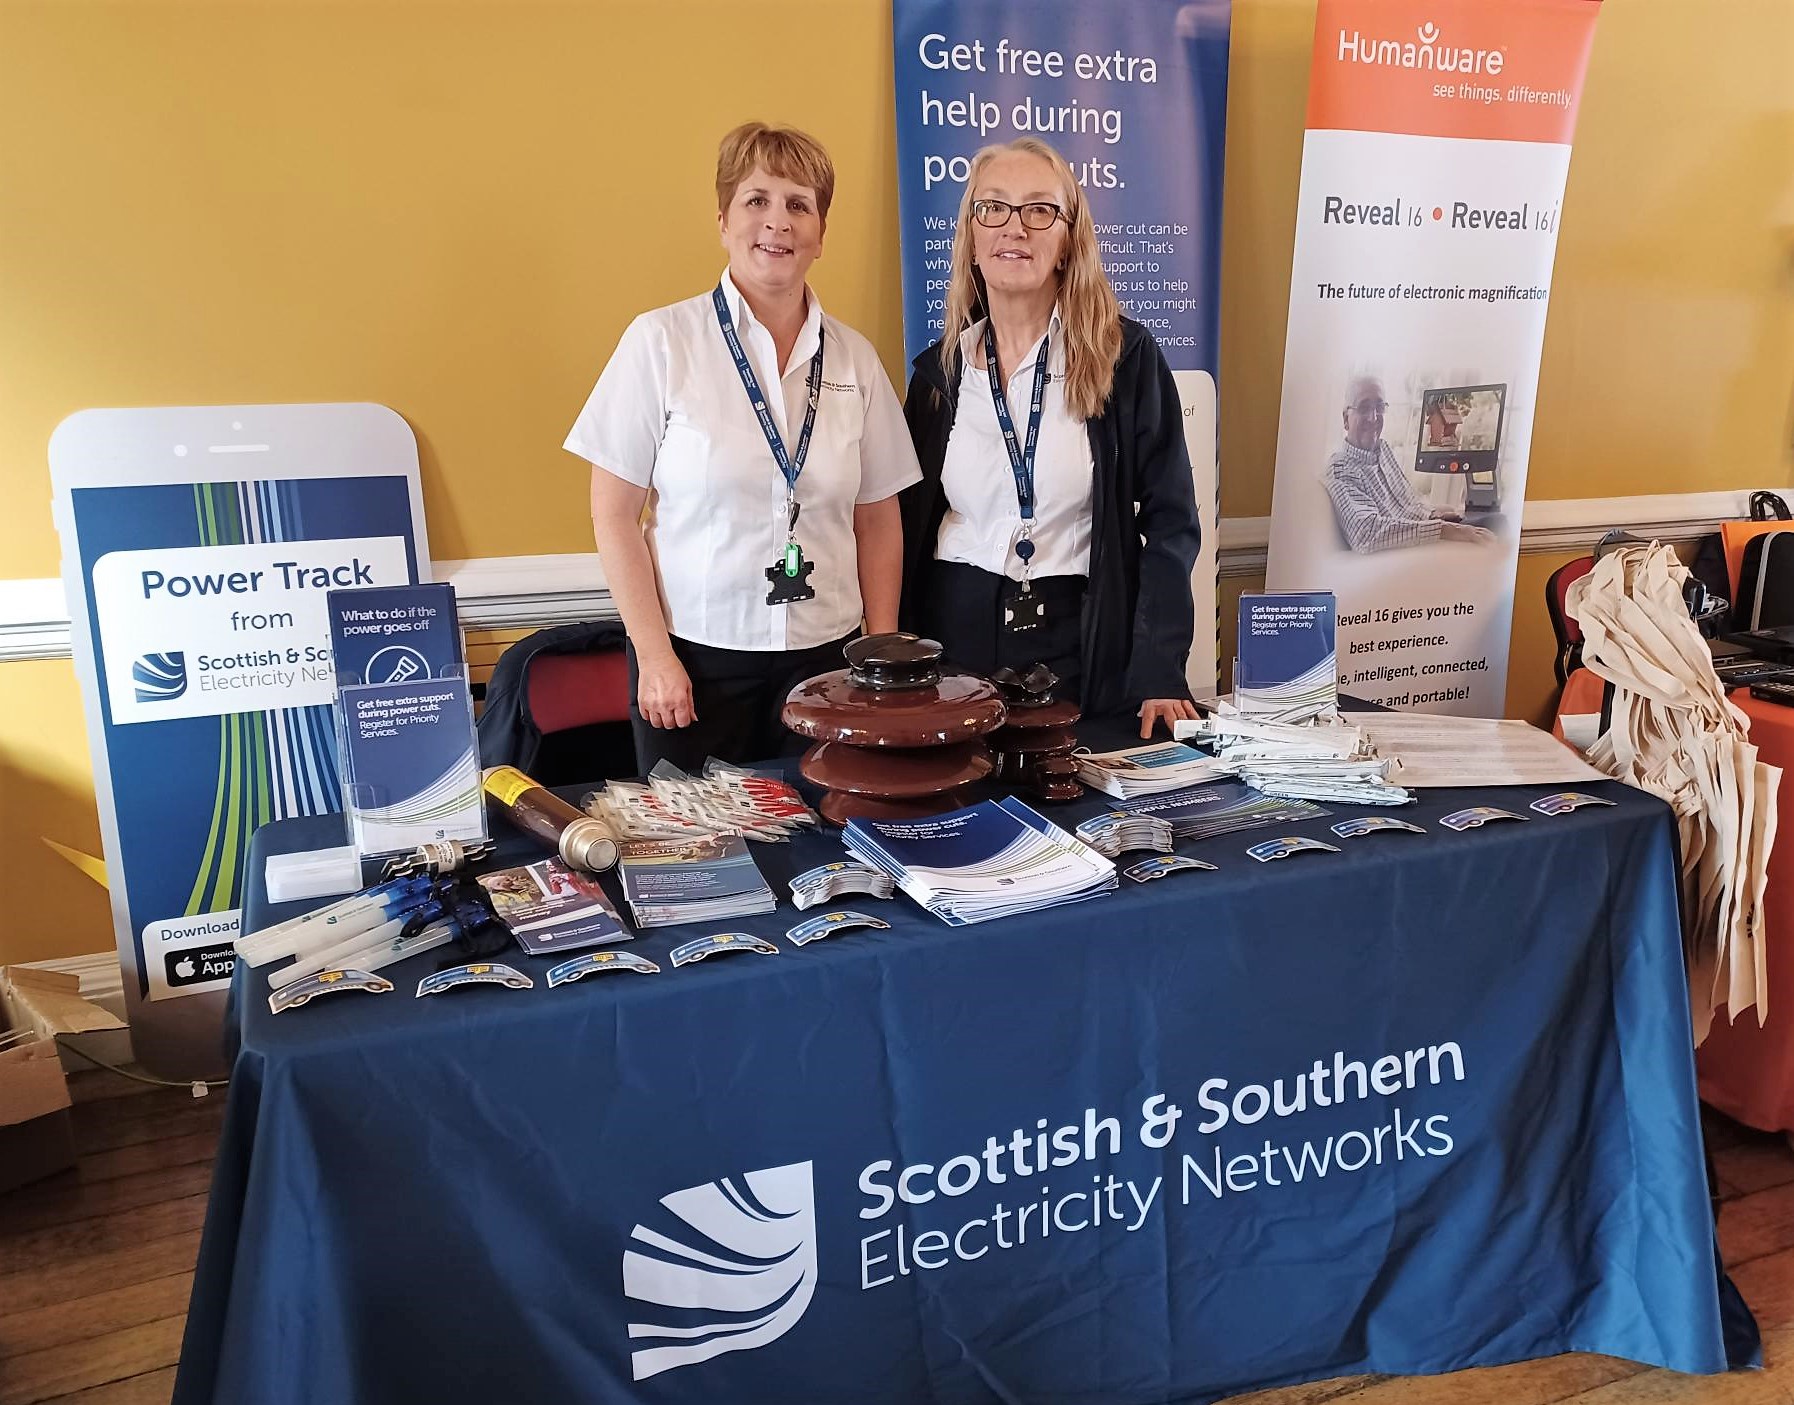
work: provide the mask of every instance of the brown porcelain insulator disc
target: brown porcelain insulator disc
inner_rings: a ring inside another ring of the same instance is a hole
[[[837,743],[820,743],[808,749],[800,763],[801,774],[808,780],[831,791],[900,799],[915,799],[951,791],[989,776],[995,765],[981,742],[971,741],[946,746],[916,749],[863,748]]]
[[[1060,701],[1042,706],[1010,706],[1005,719],[1005,727],[1019,731],[1035,731],[1053,728],[1070,728],[1081,716],[1080,705],[1070,701]]]
[[[986,738],[986,745],[994,751],[1018,757],[1057,754],[1070,754],[1076,746],[1075,734],[1066,730],[1034,732],[1020,732],[1006,726]]]
[[[781,715],[786,728],[812,740],[880,748],[913,748],[947,745],[971,740],[1001,726],[1006,709],[993,684],[970,674],[945,673],[935,685],[911,689],[877,690],[855,686],[846,670],[838,670],[804,682],[790,692]]]

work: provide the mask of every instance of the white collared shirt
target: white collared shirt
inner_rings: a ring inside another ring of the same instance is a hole
[[[985,323],[981,320],[961,334],[959,345],[961,367],[957,406],[944,459],[942,483],[949,507],[937,536],[936,559],[970,565],[1014,579],[1021,577],[1021,561],[1014,550],[1022,522],[1012,466],[993,403],[988,372],[974,364],[973,356],[981,349]],[[1060,315],[1056,309],[1048,327],[1048,375],[1034,465],[1035,502],[1033,576],[1085,576],[1089,572],[1094,464],[1087,426],[1069,410],[1064,396],[1065,358]],[[1019,445],[1025,445],[1035,363],[1040,344],[1037,340],[1007,376],[1006,396]]]
[[[860,626],[863,612],[853,522],[854,506],[887,499],[922,476],[897,398],[871,344],[824,311],[811,291],[807,317],[781,376],[773,342],[725,271],[721,281],[735,328],[789,452],[795,451],[807,405],[807,379],[820,335],[825,357],[816,420],[797,490],[797,539],[812,568],[813,600],[769,607],[766,569],[782,558],[786,543],[786,487],[718,324],[711,292],[638,316],[626,330],[563,446],[617,478],[651,491],[647,532],[668,630],[677,638],[721,648],[762,651],[804,649],[842,637]]]

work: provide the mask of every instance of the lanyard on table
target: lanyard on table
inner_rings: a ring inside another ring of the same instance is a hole
[[[991,322],[987,318],[984,333],[987,367],[995,412],[1007,449],[1014,478],[1022,527],[1014,549],[1022,564],[1024,592],[1030,590],[1029,565],[1035,549],[1031,539],[1034,515],[1034,462],[1048,376],[1050,332],[1043,337],[1036,361],[1025,444],[1019,443],[999,369],[995,335]]]
[[[796,485],[805,463],[817,413],[822,376],[824,349],[820,327],[818,346],[812,358],[807,380],[807,409],[794,453],[789,453],[773,419],[767,401],[734,327],[721,283],[713,291],[713,303],[719,324],[751,406],[787,487],[786,502],[787,560],[802,556],[796,551],[795,524],[797,518]],[[795,575],[795,567],[788,567],[789,573]]]

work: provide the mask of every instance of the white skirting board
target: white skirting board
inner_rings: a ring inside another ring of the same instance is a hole
[[[528,628],[617,617],[595,552],[438,561],[437,577],[456,586],[462,624],[469,629]],[[1569,500],[1528,501],[1524,507],[1521,552],[1538,553],[1590,548],[1609,528],[1622,527],[1640,537],[1679,542],[1716,530],[1719,521],[1747,517],[1750,490]],[[70,654],[69,622],[60,580],[54,579],[0,579],[0,661],[66,658]],[[1224,578],[1254,576],[1264,570],[1270,518],[1223,518],[1219,530],[1219,575]]]

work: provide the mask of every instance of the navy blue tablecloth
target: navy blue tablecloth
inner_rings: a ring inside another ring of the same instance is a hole
[[[538,978],[530,992],[479,988],[416,1000],[411,991],[445,952],[391,969],[392,995],[344,995],[271,1017],[264,972],[237,970],[234,1076],[175,1400],[226,1405],[696,1401],[746,1405],[1202,1402],[1257,1386],[1355,1372],[1428,1373],[1581,1349],[1702,1373],[1754,1360],[1756,1328],[1717,1266],[1698,1119],[1676,901],[1673,823],[1661,803],[1610,784],[1615,806],[1452,834],[1437,819],[1470,802],[1524,810],[1544,789],[1431,793],[1404,814],[1430,832],[1378,835],[1261,866],[1244,852],[1265,830],[1182,847],[1221,866],[1012,920],[950,930],[907,902],[856,901],[894,924],[795,948],[781,937],[798,913],[650,932],[629,945],[664,968],[546,989],[543,961],[504,957]],[[255,835],[245,930],[282,918],[260,890],[266,856],[338,841],[334,820],[290,820]],[[778,938],[778,957],[744,954],[671,969],[671,946],[724,925]],[[792,873],[839,854],[838,839],[821,834],[753,850],[781,898]],[[1288,831],[1332,838],[1321,820]]]

